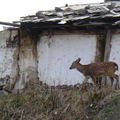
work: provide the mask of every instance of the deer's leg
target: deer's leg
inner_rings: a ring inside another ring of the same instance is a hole
[[[107,86],[107,79],[105,75],[104,81],[105,79],[105,84],[103,85]]]
[[[91,75],[91,77],[95,85],[97,84],[97,80],[95,76]]]
[[[116,76],[116,82],[117,80],[116,85],[116,89],[119,89],[119,79],[118,75],[114,75]]]
[[[100,89],[102,85],[102,77],[98,77],[97,80],[98,78],[98,83],[97,83]]]
[[[89,76],[85,76],[85,78],[83,82],[83,83],[87,83],[89,78],[91,77]]]
[[[112,75],[111,76],[111,77],[116,79],[116,83],[115,88],[118,89],[119,87],[119,79],[118,75],[114,74]]]
[[[111,81],[111,88],[113,85],[114,78],[112,77],[110,77]]]
[[[84,81],[83,82],[83,83],[87,83],[88,82],[88,78],[85,77]]]

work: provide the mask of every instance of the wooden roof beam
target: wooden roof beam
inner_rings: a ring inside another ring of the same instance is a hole
[[[13,23],[5,22],[0,21],[0,24],[5,25],[17,27],[21,27],[19,26],[21,25]]]

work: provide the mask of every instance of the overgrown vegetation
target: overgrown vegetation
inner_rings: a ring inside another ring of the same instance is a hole
[[[64,91],[58,88],[52,88],[47,90],[41,91],[31,91],[23,94],[19,94],[19,93],[16,95],[11,94],[0,96],[0,120],[94,120],[98,120],[94,118],[99,111],[100,109],[100,107],[98,107],[98,103],[104,98],[108,95],[114,92],[111,88],[107,87],[104,87],[100,89],[97,87],[93,86],[89,86],[88,89],[84,89],[84,85],[82,88],[82,89],[71,89]],[[109,112],[112,110],[106,110]]]

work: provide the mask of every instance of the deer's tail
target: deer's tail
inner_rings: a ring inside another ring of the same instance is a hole
[[[118,70],[118,66],[115,62],[114,66],[115,65],[116,70]]]

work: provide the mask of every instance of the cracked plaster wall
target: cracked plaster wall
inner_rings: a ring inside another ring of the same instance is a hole
[[[98,44],[97,46],[99,40],[97,35],[81,34],[64,34],[50,35],[52,36],[47,35],[43,35],[38,39],[40,40],[34,39],[28,34],[23,37],[22,35],[19,39],[17,30],[8,30],[0,32],[0,78],[5,78],[8,74],[10,77],[10,79],[9,83],[4,86],[5,90],[16,92],[19,88],[20,90],[24,89],[26,83],[30,81],[38,82],[38,78],[39,76],[39,80],[50,85],[62,85],[66,84],[69,85],[73,85],[77,83],[81,83],[84,79],[84,76],[77,71],[76,70],[70,71],[69,68],[72,62],[79,57],[81,57],[82,58],[81,63],[83,64],[87,64],[95,61],[96,59],[96,54],[101,53],[97,51]],[[115,61],[116,62],[117,62],[119,66],[119,39],[120,35],[115,33],[112,37],[111,46],[110,56],[109,60]]]
[[[17,79],[16,77],[18,77],[18,61],[17,63],[18,52],[17,41],[16,36],[18,35],[18,31],[16,30],[4,30],[6,31],[1,31],[0,34],[0,57],[1,55],[0,60],[0,78],[3,78],[7,76],[8,74],[10,77],[10,79],[9,84],[6,84],[5,87],[6,90],[10,91],[12,90]]]
[[[19,78],[16,83],[15,85],[15,89],[24,89],[26,83],[31,81],[33,82],[37,82],[38,80],[37,64],[37,57],[36,44],[36,40],[33,39],[29,36],[25,36],[27,37],[22,37],[20,38],[19,49],[19,64],[18,62],[19,66]]]
[[[8,83],[4,86],[4,90],[9,91],[15,93],[16,93],[18,89],[20,90],[24,89],[25,86],[27,82],[34,81],[34,82],[38,81],[37,63],[36,41],[37,40],[33,40],[29,35],[22,37],[23,36],[18,37],[18,31],[16,30],[6,30],[1,32],[0,33],[0,57],[0,77],[1,79],[8,75],[10,76],[10,78],[9,83]]]

